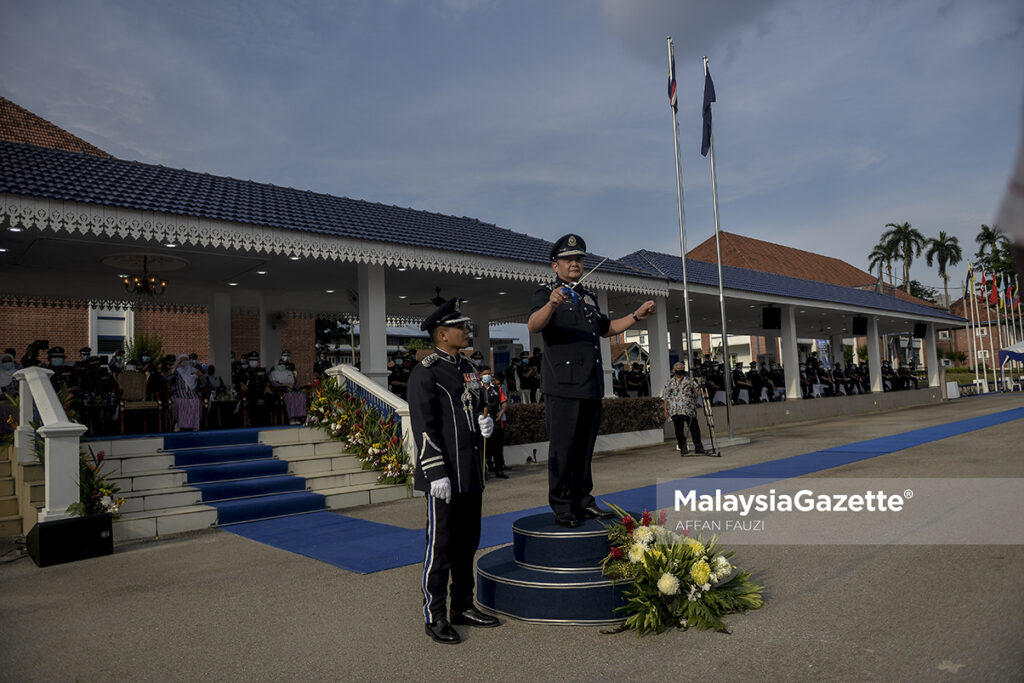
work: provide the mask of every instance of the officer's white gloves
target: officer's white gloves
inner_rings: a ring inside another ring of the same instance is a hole
[[[493,419],[487,416],[481,415],[478,418],[478,423],[481,434],[484,438],[488,438],[492,435],[494,428],[494,423]]]
[[[431,482],[430,495],[433,497],[444,500],[445,504],[450,503],[451,499],[451,483],[449,477],[445,477]]]

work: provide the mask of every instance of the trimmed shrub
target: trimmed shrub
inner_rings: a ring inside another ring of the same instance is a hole
[[[661,398],[651,397],[639,397],[637,398],[603,398],[603,410],[598,434],[609,434],[660,429],[665,424]],[[507,431],[505,443],[511,445],[548,441],[546,422],[545,405],[541,404],[514,404],[509,406],[506,412],[507,420],[506,427]]]

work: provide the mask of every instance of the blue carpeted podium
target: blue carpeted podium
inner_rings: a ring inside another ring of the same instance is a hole
[[[602,625],[617,624],[625,619],[614,610],[625,603],[623,593],[629,585],[623,581],[615,584],[601,575],[600,563],[609,552],[608,531],[596,520],[582,520],[579,528],[569,529],[557,525],[550,511],[520,518],[513,523],[513,544],[485,553],[477,560],[477,600],[481,607],[490,612],[530,622],[571,625]]]

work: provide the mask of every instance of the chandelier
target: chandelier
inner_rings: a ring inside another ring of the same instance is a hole
[[[161,280],[157,274],[148,274],[148,257],[143,256],[143,271],[142,275],[133,274],[124,276],[122,280],[125,286],[126,291],[131,294],[155,296],[163,294],[168,284],[166,280]]]

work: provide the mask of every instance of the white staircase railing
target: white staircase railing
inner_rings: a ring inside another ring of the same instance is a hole
[[[19,380],[19,423],[15,435],[15,448],[18,454],[18,463],[23,465],[34,463],[33,451],[35,446],[36,432],[31,424],[37,411],[43,423],[38,432],[44,443],[44,463],[45,503],[37,520],[41,522],[71,517],[66,511],[69,505],[79,502],[80,450],[80,437],[88,430],[85,426],[69,420],[49,378],[53,374],[52,370],[37,367],[29,367],[15,372],[14,377]]]
[[[362,373],[352,365],[340,364],[327,370],[326,374],[334,378],[340,387],[359,397],[364,399],[385,417],[395,415],[400,424],[403,445],[411,463],[415,468],[416,452],[412,434],[408,403],[391,392],[383,386]]]

